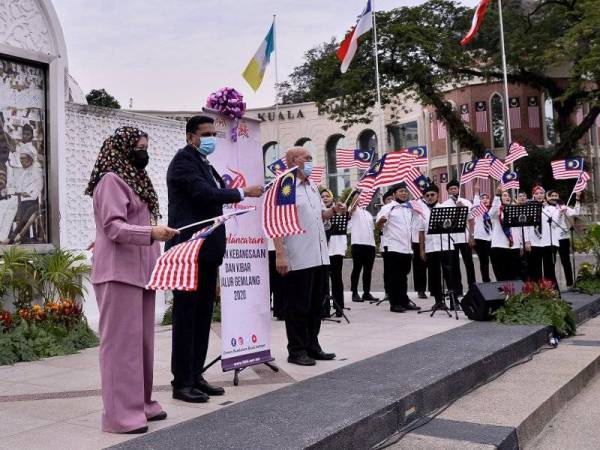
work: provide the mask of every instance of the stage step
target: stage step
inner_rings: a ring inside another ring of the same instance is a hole
[[[473,322],[464,326],[409,344],[370,358],[191,420],[123,443],[113,448],[128,449],[230,449],[234,448],[287,449],[305,448],[330,449],[370,449],[416,417],[423,417],[450,402],[461,398],[471,389],[545,346],[548,340],[549,328],[542,326],[505,326],[490,322]],[[600,308],[600,298],[569,294],[564,297],[572,303],[582,321]],[[479,432],[500,435],[512,426],[487,425],[482,428],[475,421],[461,441],[470,442],[480,446],[463,448],[492,448],[468,436]],[[452,428],[452,420],[439,417],[420,429],[421,434],[428,427]],[[424,437],[413,434],[410,440],[449,439],[434,430]],[[536,360],[565,351],[566,345],[562,343],[559,349],[540,354]]]

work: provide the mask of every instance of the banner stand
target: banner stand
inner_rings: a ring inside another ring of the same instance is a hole
[[[233,382],[234,386],[238,386],[239,382],[239,373],[243,371],[246,368],[251,366],[245,366],[243,367],[234,369],[234,375]],[[206,366],[203,369],[202,373],[204,373],[212,366],[222,360],[221,355],[220,355],[212,361]],[[276,365],[272,364],[273,358],[271,362],[263,362],[258,364],[263,364],[270,368],[274,372],[279,372],[279,368]]]

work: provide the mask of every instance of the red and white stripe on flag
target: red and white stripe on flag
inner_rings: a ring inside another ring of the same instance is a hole
[[[357,204],[358,207],[365,208],[369,206],[377,189],[364,189],[360,192]]]
[[[439,203],[443,203],[445,201],[449,198],[446,186],[447,186],[447,183],[440,183],[438,201]]]
[[[508,169],[504,162],[497,158],[492,158],[490,164],[489,175],[498,181],[501,181],[504,174]]]
[[[325,173],[325,167],[317,166],[313,166],[312,172],[309,178],[311,181],[318,185],[322,183],[323,177]]]
[[[238,171],[233,169],[229,169],[229,171],[235,175],[229,187],[229,188],[234,189],[245,187],[246,187],[246,180],[244,176],[241,172]]]
[[[356,53],[358,46],[358,38],[372,29],[373,21],[371,2],[372,1],[368,0],[365,8],[361,14],[356,25],[341,43],[337,51],[337,57],[341,64],[340,69],[342,73],[346,72],[350,64]]]
[[[301,234],[305,232],[300,223],[298,213],[296,202],[280,202],[278,198],[281,192],[291,192],[281,184],[293,182],[293,191],[295,196],[296,173],[297,169],[293,169],[278,176],[273,184],[264,195],[263,200],[263,212],[262,223],[265,234],[270,238]],[[288,179],[291,173],[291,180]]]
[[[461,185],[463,188],[463,197],[470,201],[472,201],[474,197],[474,190],[473,186],[474,184],[474,180],[471,180]],[[491,195],[492,191],[492,184],[489,178],[484,179],[480,179],[479,182],[480,190],[480,194],[484,194]]]
[[[583,158],[568,158],[570,159],[552,161],[551,164],[554,179],[557,180],[572,179],[579,178],[583,172]]]
[[[528,114],[529,128],[540,128],[540,117],[539,106],[538,102],[537,97],[531,95],[528,99]]]
[[[460,42],[461,46],[467,45],[475,36],[479,30],[483,22],[486,10],[491,0],[480,0],[476,8],[470,29],[464,37]]]
[[[480,203],[480,204],[472,208],[470,212],[470,216],[472,219],[476,219],[483,216],[488,210],[488,208],[482,203]]]
[[[524,146],[523,146],[517,142],[513,142],[509,147],[508,155],[505,160],[505,164],[510,164],[519,159],[528,156],[528,154]]]
[[[509,117],[511,125],[511,129],[517,129],[521,128],[521,115],[520,100],[517,96],[509,99]]]
[[[447,135],[446,126],[444,122],[438,118],[436,122],[437,122],[437,131],[438,139],[446,139]]]
[[[591,179],[591,175],[586,172],[582,172],[580,177],[578,179],[574,187],[574,192],[576,193],[581,192],[585,190],[587,186],[587,182]]]
[[[480,101],[475,103],[476,119],[476,132],[488,132],[488,122],[486,106],[486,101]]]
[[[416,154],[407,152],[408,151],[397,151],[389,152],[384,155],[384,164],[382,169],[377,176],[373,188],[377,187],[386,186],[402,181],[413,166],[418,157]]]

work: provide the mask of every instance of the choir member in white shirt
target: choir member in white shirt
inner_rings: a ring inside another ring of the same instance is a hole
[[[552,190],[547,193],[548,203],[555,205],[558,209],[559,213],[558,222],[558,235],[559,248],[558,250],[563,268],[567,287],[572,287],[574,283],[573,270],[571,259],[571,250],[570,231],[573,226],[573,218],[579,216],[581,207],[580,202],[581,192],[575,193],[575,204],[573,208],[563,204],[560,200],[560,194],[556,191]]]
[[[478,180],[474,184],[474,193],[473,210],[482,204],[487,208],[486,212],[474,219],[474,230],[475,250],[478,256],[480,266],[480,270],[482,278],[482,282],[486,283],[491,281],[489,273],[490,255],[491,247],[492,229],[493,225],[489,214],[490,204],[490,196],[486,193],[480,193]]]
[[[558,240],[558,210],[553,206],[544,203],[545,197],[545,189],[541,186],[535,186],[533,190],[533,202],[535,202],[543,204],[541,226],[532,228],[532,232],[530,237],[532,249],[528,258],[528,271],[529,279],[533,281],[539,281],[543,278],[552,281],[556,284],[556,279],[554,266],[555,262],[554,254],[559,245]]]
[[[383,276],[385,296],[384,301],[387,300],[389,301],[389,280],[391,274],[388,269],[386,272],[387,261],[387,257],[386,244],[388,234],[385,222],[380,228],[380,252],[382,256],[383,262]],[[383,196],[383,201],[384,205],[386,205],[394,200],[394,187],[391,187]]]
[[[475,244],[473,234],[474,221],[470,219],[464,232],[457,233],[453,233],[451,237],[454,244],[453,259],[453,276],[456,277],[457,294],[462,296],[463,290],[462,277],[460,267],[460,261],[459,252],[462,258],[465,269],[469,286],[476,283],[474,266],[472,254],[472,248]],[[459,196],[460,190],[460,184],[455,178],[448,183],[446,187],[449,197],[441,206],[445,207],[467,206],[470,211],[473,205],[470,201]]]
[[[417,310],[421,309],[411,302],[407,294],[408,284],[408,275],[411,269],[412,251],[412,226],[419,223],[412,220],[416,213],[413,209],[406,206],[409,198],[409,193],[405,183],[399,183],[392,188],[394,195],[394,200],[383,206],[377,216],[376,221],[379,226],[385,225],[385,233],[384,250],[386,257],[384,270],[392,275],[389,280],[389,293],[390,311],[402,313],[408,310]]]
[[[354,210],[350,212],[351,218],[348,227],[351,237],[351,244],[353,267],[351,274],[351,281],[352,301],[356,302],[371,301],[379,301],[370,293],[372,272],[375,259],[376,252],[374,232],[374,219],[370,212],[363,208],[357,206]],[[363,294],[362,297],[358,294],[358,283],[362,271]]]

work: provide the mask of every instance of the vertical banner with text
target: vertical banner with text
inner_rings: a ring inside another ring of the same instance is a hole
[[[256,205],[256,211],[233,218],[226,222],[227,245],[223,264],[220,268],[219,278],[221,310],[222,367],[224,371],[239,369],[273,360],[270,350],[270,327],[271,321],[270,306],[268,252],[267,241],[261,226],[262,199],[248,198],[241,203],[224,206],[224,214]],[[233,120],[214,114],[217,133],[217,150],[209,158],[227,185],[232,188],[264,184],[264,169],[259,122],[251,119],[242,119],[237,126],[237,142],[231,140]]]

